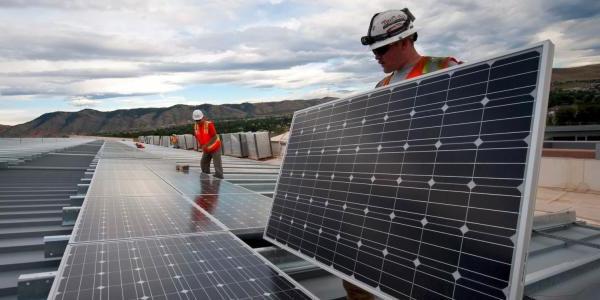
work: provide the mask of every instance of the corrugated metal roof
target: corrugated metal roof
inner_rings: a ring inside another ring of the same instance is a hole
[[[69,197],[77,193],[77,184],[81,183],[84,172],[100,148],[102,142],[94,142],[83,144],[86,140],[69,141],[61,138],[56,144],[46,139],[43,152],[31,159],[0,170],[0,296],[4,299],[17,298],[17,279],[20,274],[36,273],[56,270],[61,258],[44,258],[43,236],[69,234],[73,226],[62,226],[62,207],[70,205]],[[23,157],[23,152],[19,153],[19,147],[5,147],[6,143],[0,143],[4,152],[14,157]],[[34,140],[29,140],[25,147],[34,145]],[[31,148],[42,149],[41,144]],[[64,149],[65,145],[71,147]]]

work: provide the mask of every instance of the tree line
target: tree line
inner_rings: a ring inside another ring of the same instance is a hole
[[[222,133],[229,133],[254,131],[270,131],[274,136],[288,131],[292,120],[292,114],[288,115],[262,118],[239,119],[229,120],[222,120],[216,119],[214,122],[217,132]],[[150,130],[132,131],[109,132],[100,134],[101,136],[116,137],[126,137],[131,138],[141,136],[160,135],[162,136],[174,134],[193,134],[193,123],[191,122],[188,124],[154,129]]]
[[[558,89],[550,92],[548,107],[547,125],[555,126],[570,125],[600,124],[600,89],[596,88],[584,90],[566,90]],[[274,136],[288,131],[292,120],[292,114],[262,118],[257,118],[226,120],[215,120],[215,124],[216,128],[219,133],[228,133],[254,131],[270,131]],[[171,127],[159,128],[150,130],[134,131],[111,132],[99,134],[103,136],[124,137],[134,137],[152,135],[191,134],[193,130],[193,123]]]
[[[600,89],[595,88],[584,90],[555,90],[550,92],[548,108],[547,125],[557,126],[566,125],[581,125],[600,124]]]

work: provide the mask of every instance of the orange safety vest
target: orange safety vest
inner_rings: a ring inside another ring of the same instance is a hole
[[[194,134],[203,152],[208,153],[212,153],[220,149],[221,142],[212,121],[202,121],[199,123],[194,123]]]
[[[177,136],[171,136],[170,139],[171,144],[174,145],[178,144],[178,140]]]
[[[458,64],[463,63],[453,57],[435,57],[423,56],[414,66],[404,79],[408,79],[439,70],[447,68],[451,62]],[[379,82],[375,87],[387,86],[390,82],[394,74],[392,73]]]

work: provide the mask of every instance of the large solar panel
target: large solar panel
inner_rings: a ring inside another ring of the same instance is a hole
[[[254,299],[262,298],[277,299],[311,299],[312,294],[299,287],[284,274],[230,233],[221,232],[209,234],[112,241],[108,242],[72,244],[66,247],[65,262],[61,264],[58,274],[48,299],[64,300],[71,299]]]
[[[266,239],[320,265],[339,276],[380,296],[404,299],[518,299],[522,292],[522,271],[528,242],[549,84],[553,47],[549,41],[485,61],[461,65],[345,99],[338,100],[296,112],[265,235]]]

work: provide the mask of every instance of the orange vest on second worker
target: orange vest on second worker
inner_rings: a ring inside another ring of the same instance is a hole
[[[208,153],[212,153],[219,150],[221,145],[221,142],[212,121],[203,121],[194,124],[194,134],[203,152]]]
[[[414,66],[404,79],[408,79],[439,70],[447,68],[452,63],[453,65],[463,63],[452,57],[435,57],[423,56]],[[389,84],[394,74],[392,73],[379,82],[376,86],[377,87],[385,86]]]

